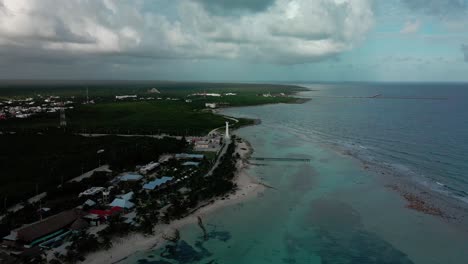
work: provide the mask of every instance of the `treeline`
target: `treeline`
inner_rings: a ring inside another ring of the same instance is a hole
[[[96,137],[86,137],[64,133],[51,133],[44,135],[18,133],[14,134],[0,135],[0,178],[2,182],[0,189],[0,200],[1,210],[26,199],[36,194],[46,191],[53,191],[59,185],[92,169],[96,168],[100,164],[110,164],[111,169],[118,170],[134,169],[136,165],[146,163],[156,159],[163,153],[182,152],[187,146],[185,140],[179,140],[172,138],[157,139],[145,137],[120,137],[116,136]]]

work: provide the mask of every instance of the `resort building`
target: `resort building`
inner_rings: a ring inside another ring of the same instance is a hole
[[[142,175],[136,174],[127,173],[119,177],[119,180],[123,182],[135,182],[140,181],[143,177]]]
[[[143,185],[143,189],[148,190],[154,190],[157,188],[161,187],[165,185],[173,180],[173,177],[164,176],[164,177],[157,179],[156,179],[152,181],[147,183],[148,184]]]
[[[92,187],[84,191],[79,194],[79,197],[86,196],[93,196],[102,192],[106,188],[102,187]]]
[[[182,166],[193,166],[198,167],[200,163],[198,162],[193,162],[190,161],[182,163]]]
[[[122,195],[118,196],[108,205],[111,207],[119,207],[127,210],[132,208],[136,205],[133,203],[129,201],[133,198],[134,194],[133,192],[129,192],[129,193]]]
[[[71,209],[73,210],[65,211],[37,222],[24,226],[12,231],[9,235],[3,238],[4,245],[21,250],[37,246],[42,247],[46,247],[50,243],[58,241],[75,229],[80,229],[86,227],[81,221],[82,211],[77,209]]]
[[[196,141],[194,145],[195,148],[200,149],[206,149],[210,147],[210,142],[205,140],[201,140],[203,141]]]
[[[123,95],[121,96],[115,96],[116,99],[119,100],[134,98],[137,98],[137,95]]]
[[[201,160],[204,159],[204,155],[202,154],[195,154],[179,153],[181,154],[176,154],[175,157],[177,159],[197,159]]]
[[[215,103],[205,103],[205,107],[214,109],[215,108],[217,107],[217,104]]]
[[[119,198],[117,198],[113,200],[111,204],[109,204],[109,206],[114,207],[119,207],[127,210],[132,208],[136,205],[135,204],[127,200]]]
[[[207,96],[217,97],[221,97],[221,94],[215,93],[208,93],[204,94]]]
[[[156,162],[150,162],[150,163],[141,167],[139,171],[141,172],[139,173],[146,174],[156,169],[156,168],[160,166],[160,163]]]
[[[100,221],[101,223],[106,221],[108,217],[117,214],[121,213],[124,209],[121,207],[117,207],[117,206],[111,208],[107,210],[99,210],[95,209],[88,212],[90,213],[82,218],[86,219],[90,224],[94,225],[98,225]]]

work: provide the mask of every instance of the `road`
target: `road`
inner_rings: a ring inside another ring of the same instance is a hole
[[[224,128],[225,128],[225,126],[221,126],[221,127],[216,128],[212,130],[208,133],[208,136],[212,135],[214,133],[218,130]],[[232,117],[226,116],[223,115],[224,118],[234,121],[236,123],[240,122],[239,121],[239,120]],[[232,127],[233,125],[234,124],[229,124],[229,127]]]
[[[220,161],[222,156],[224,156],[229,145],[231,141],[228,138],[227,140],[225,139],[222,146],[218,156],[214,164],[210,170],[205,176],[206,177],[210,176],[219,164]]]

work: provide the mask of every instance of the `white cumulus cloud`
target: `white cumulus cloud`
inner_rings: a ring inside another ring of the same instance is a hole
[[[260,6],[248,6],[249,2],[244,1],[246,7],[234,5],[236,12],[219,11],[233,6],[230,1],[219,2],[214,9],[210,8],[210,1],[192,0],[175,0],[171,2],[174,12],[168,13],[159,12],[158,5],[163,1],[130,1],[108,0],[99,1],[61,0],[0,0],[0,55],[9,63],[20,64],[25,61],[34,60],[55,60],[78,59],[84,56],[101,56],[102,63],[109,63],[123,57],[161,59],[202,59],[207,58],[252,60],[283,64],[292,64],[312,62],[332,57],[351,49],[361,42],[373,25],[373,0],[276,0],[264,1]],[[132,64],[139,60],[131,59]],[[149,9],[149,4],[156,7]]]

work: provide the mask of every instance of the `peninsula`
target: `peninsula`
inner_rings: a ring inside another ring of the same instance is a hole
[[[72,83],[64,87],[52,87],[16,88],[13,95],[8,85],[0,89],[2,116],[0,123],[3,165],[8,164],[0,194],[4,204],[1,219],[3,231],[2,253],[8,261],[41,261],[74,263],[85,259],[94,263],[109,263],[141,250],[149,249],[162,244],[164,240],[177,239],[179,227],[193,221],[202,221],[202,215],[216,209],[254,196],[265,187],[248,176],[244,171],[252,150],[248,142],[229,133],[233,129],[255,123],[248,119],[238,119],[218,114],[217,110],[224,107],[299,102],[292,94],[304,89],[294,86],[247,84],[194,84],[156,83],[136,83],[141,86],[129,91],[130,83],[92,84],[77,87]],[[22,166],[21,157],[27,157],[31,166]],[[109,89],[106,85],[116,85],[116,89]]]

